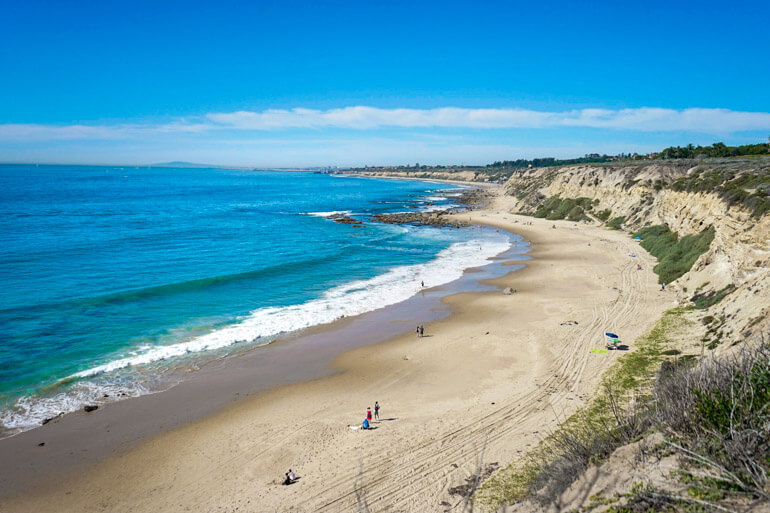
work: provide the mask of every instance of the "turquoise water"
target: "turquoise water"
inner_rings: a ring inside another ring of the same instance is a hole
[[[267,343],[278,335],[404,301],[419,290],[421,280],[432,286],[458,278],[465,268],[481,265],[510,245],[507,235],[475,230],[387,225],[370,221],[372,213],[448,207],[459,190],[444,184],[344,177],[309,173],[199,169],[0,165],[0,260],[0,419],[7,433],[32,428],[43,419],[102,399],[142,394],[153,389],[168,369],[196,365],[197,358]],[[324,218],[330,212],[345,212],[365,222],[358,228]]]

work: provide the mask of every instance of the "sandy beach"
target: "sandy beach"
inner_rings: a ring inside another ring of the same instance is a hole
[[[604,331],[616,331],[633,352],[634,341],[676,301],[671,293],[660,291],[652,268],[656,262],[625,233],[566,221],[549,221],[510,214],[502,196],[484,210],[458,215],[473,222],[521,234],[533,246],[524,268],[492,281],[498,291],[457,293],[443,300],[453,315],[425,323],[425,338],[417,338],[413,333],[345,352],[318,370],[314,380],[246,392],[229,406],[215,409],[200,419],[178,419],[179,427],[145,438],[139,430],[111,455],[62,476],[53,460],[51,476],[40,480],[35,489],[0,497],[0,510],[17,512],[150,511],[248,511],[252,512],[357,511],[357,504],[366,503],[371,511],[461,511],[464,498],[449,491],[464,483],[481,467],[490,471],[516,460],[593,395],[602,373],[624,352],[591,353],[590,349],[604,347]],[[369,431],[357,430],[368,406],[381,404],[380,418]],[[33,434],[19,439],[31,445],[17,450],[14,465],[23,465],[24,451],[50,450],[50,446],[32,447]],[[300,479],[292,486],[281,486],[281,478],[291,467]],[[4,461],[3,476],[15,473]],[[500,291],[507,286],[517,291],[509,296]]]

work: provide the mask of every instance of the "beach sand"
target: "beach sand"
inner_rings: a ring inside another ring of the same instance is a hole
[[[582,224],[509,215],[503,197],[486,210],[457,215],[520,234],[533,244],[526,267],[493,281],[496,286],[516,289],[511,296],[499,291],[455,294],[444,299],[454,313],[450,317],[425,324],[425,338],[410,333],[385,342],[348,351],[336,358],[328,376],[255,393],[194,422],[128,445],[107,459],[86,466],[69,475],[43,480],[34,490],[0,498],[0,510],[17,512],[122,511],[142,512],[211,511],[359,511],[357,504],[365,502],[370,511],[420,512],[462,510],[463,497],[449,493],[451,488],[466,484],[480,466],[489,470],[504,466],[525,453],[594,394],[601,375],[624,351],[593,354],[590,349],[604,347],[604,331],[614,331],[634,350],[634,339],[644,333],[674,301],[674,296],[661,291],[651,270],[656,262],[624,233]],[[372,431],[348,428],[360,425],[366,410],[377,400],[382,408]],[[300,479],[290,487],[279,484],[290,467]]]

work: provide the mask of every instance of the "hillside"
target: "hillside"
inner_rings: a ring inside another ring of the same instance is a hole
[[[505,511],[609,511],[613,512],[674,511],[767,511],[770,420],[766,407],[769,375],[766,344],[770,339],[770,201],[770,157],[605,163],[519,170],[503,185],[505,208],[511,212],[549,219],[566,219],[581,223],[604,223],[608,229],[622,229],[639,238],[641,246],[660,259],[655,269],[667,289],[675,292],[679,305],[668,312],[651,333],[634,343],[638,349],[627,356],[626,362],[605,376],[603,390],[590,407],[567,421],[562,429],[543,441],[540,448],[491,479],[479,495],[507,497]],[[761,398],[744,405],[741,397]],[[668,396],[669,390],[678,390],[675,398]],[[747,408],[742,418],[734,412]],[[711,418],[716,403],[719,414]],[[749,455],[736,456],[738,449]]]

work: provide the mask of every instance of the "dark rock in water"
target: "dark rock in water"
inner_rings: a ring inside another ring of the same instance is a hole
[[[464,221],[448,218],[444,212],[402,212],[404,213],[383,214],[379,214],[372,217],[376,221],[388,224],[410,224],[418,226],[444,226],[453,227],[468,226]]]
[[[85,412],[91,412],[96,410],[100,407],[97,405],[87,405],[83,408]]]
[[[50,422],[55,421],[62,417],[64,415],[63,413],[59,413],[59,414],[53,417],[48,418],[44,419],[41,423],[41,425],[45,425],[49,423]]]
[[[324,218],[331,220],[338,223],[354,225],[360,225],[361,221],[349,216],[342,214],[333,214]]]

